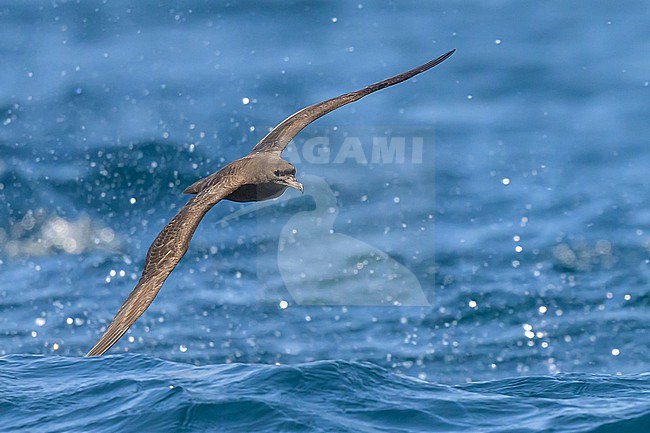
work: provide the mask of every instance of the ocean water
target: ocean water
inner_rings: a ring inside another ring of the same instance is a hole
[[[143,2],[7,1],[0,3],[0,431],[70,431],[571,432],[650,432],[649,322],[650,312],[650,71],[647,2],[371,2]],[[306,105],[356,89],[425,62],[453,48],[458,50],[449,60],[418,77],[330,113],[304,130],[285,153],[305,185],[305,195],[289,191],[280,199],[262,204],[219,203],[201,222],[188,252],[145,314],[103,358],[84,359],[136,282],[151,241],[184,202],[183,188],[244,154],[275,124]]]

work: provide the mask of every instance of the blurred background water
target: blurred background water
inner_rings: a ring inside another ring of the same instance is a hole
[[[650,68],[647,2],[391,2],[247,2],[177,1],[28,2],[0,1],[0,429],[8,431],[615,431],[650,431],[648,330],[650,262]],[[303,106],[356,89],[429,60],[453,48],[457,54],[434,70],[325,116],[299,135],[289,153],[308,189],[224,223],[218,221],[251,205],[222,202],[205,217],[187,254],[145,314],[104,359],[83,359],[138,279],[149,243],[186,199],[180,193],[186,186],[248,152],[270,127]],[[364,245],[396,264],[418,293],[416,306],[347,305],[343,290],[371,290],[385,279],[336,278],[305,272],[324,299],[301,299],[299,283],[284,281],[293,259],[286,248],[296,215],[312,215],[324,202],[339,243],[319,239],[301,248],[301,255],[355,265],[352,246]],[[406,160],[373,160],[372,139],[404,138]],[[320,160],[311,159],[304,143],[324,137],[331,141],[331,153]],[[349,137],[361,144],[337,160]],[[422,158],[411,157],[421,139]]]

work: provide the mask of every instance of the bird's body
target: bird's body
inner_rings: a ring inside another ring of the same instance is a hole
[[[143,271],[138,283],[120,308],[102,336],[86,356],[97,356],[102,354],[118,341],[121,337],[149,306],[167,278],[188,249],[190,241],[198,225],[207,212],[221,200],[244,202],[268,200],[280,196],[288,186],[302,191],[303,187],[295,178],[295,167],[281,159],[281,153],[293,137],[314,120],[342,106],[360,99],[368,94],[404,81],[439,64],[453,54],[453,50],[444,55],[416,68],[353,92],[306,107],[284,120],[272,130],[245,156],[228,164],[216,172],[196,182],[185,189],[183,193],[194,194],[158,235],[148,250]]]

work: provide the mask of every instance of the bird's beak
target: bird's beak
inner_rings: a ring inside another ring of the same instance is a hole
[[[290,187],[300,191],[302,193],[304,193],[304,189],[303,185],[299,182],[297,181],[295,177],[291,176],[285,180],[285,184]]]

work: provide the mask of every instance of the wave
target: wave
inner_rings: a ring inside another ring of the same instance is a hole
[[[573,431],[578,432],[647,431],[650,426],[650,375],[616,376],[577,374],[507,379],[454,386],[432,383],[394,373],[370,363],[332,360],[290,365],[233,364],[197,366],[138,355],[118,355],[94,359],[11,355],[0,358],[0,417],[3,431],[100,431],[105,432],[148,431],[375,432],[418,432],[449,431],[496,432]]]

